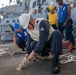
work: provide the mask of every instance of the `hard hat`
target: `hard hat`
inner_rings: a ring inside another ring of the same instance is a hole
[[[51,10],[55,8],[52,4],[49,8]]]
[[[23,13],[19,18],[19,23],[25,28],[27,28],[30,20],[30,14]]]
[[[15,23],[14,26],[14,30],[16,31],[21,27],[19,23]]]

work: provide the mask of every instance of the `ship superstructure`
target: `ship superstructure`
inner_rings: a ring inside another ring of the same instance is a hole
[[[58,3],[57,5],[56,0],[16,0],[16,3],[14,5],[10,5],[2,8],[0,10],[0,27],[1,33],[0,31],[1,34],[7,30],[4,28],[2,29],[2,26],[5,27],[5,25],[9,26],[8,25],[12,27],[15,21],[16,22],[17,22],[19,17],[22,13],[28,13],[35,8],[40,4],[42,5],[45,10],[45,6],[49,7],[51,4],[52,4],[57,7],[58,7]],[[74,29],[73,33],[75,36],[76,32],[76,16],[75,18],[76,14],[75,10],[76,12],[76,6],[75,8],[76,2],[76,0],[64,0],[65,3],[70,4],[71,4],[72,8],[72,16],[74,23],[73,27]],[[6,32],[9,32],[9,28],[10,27],[7,27],[8,31]]]

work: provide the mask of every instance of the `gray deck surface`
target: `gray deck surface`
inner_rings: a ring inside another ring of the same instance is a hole
[[[38,60],[35,62],[30,63],[28,66],[29,67],[25,69],[20,71],[16,71],[15,69],[22,60],[24,58],[25,54],[18,54],[10,56],[9,54],[4,54],[0,56],[0,75],[55,75],[51,73],[51,60],[45,60],[47,61],[42,60]],[[76,62],[70,62],[72,63],[63,64],[65,65],[61,64],[60,63],[61,69],[61,70],[59,74],[57,75],[76,75]],[[16,49],[13,44],[14,43],[8,43],[4,44],[0,44],[0,49],[8,49],[6,50],[4,51],[11,52],[16,50]],[[73,53],[73,55],[76,55],[76,50],[74,50]]]

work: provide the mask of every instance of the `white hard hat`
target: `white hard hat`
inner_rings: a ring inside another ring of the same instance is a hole
[[[19,18],[19,23],[25,28],[27,28],[30,20],[30,14],[23,13]]]

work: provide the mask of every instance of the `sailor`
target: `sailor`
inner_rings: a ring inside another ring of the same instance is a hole
[[[44,52],[45,54],[46,50],[45,50],[48,45],[51,49],[50,51],[54,56],[52,60],[52,68],[51,66],[52,73],[56,73],[55,74],[59,73],[59,64],[58,66],[59,62],[59,56],[62,51],[62,40],[60,32],[56,30],[57,31],[55,31],[46,19],[40,18],[35,18],[37,19],[31,18],[33,17],[29,14],[23,13],[25,14],[22,14],[19,18],[19,20],[20,24],[26,28],[27,28],[27,34],[28,32],[27,37],[28,35],[27,43],[26,52],[27,50],[26,56],[29,60],[30,61],[31,61],[35,58],[38,53]]]
[[[19,23],[15,23],[14,26],[15,33],[14,34],[13,40],[15,45],[18,50],[23,51],[24,51],[24,50],[26,46],[27,37],[27,33],[26,29],[22,28]]]
[[[50,12],[48,14],[48,19],[50,23],[50,26],[51,24],[53,28],[56,29],[57,29],[57,24],[58,26],[57,21],[58,16],[57,18],[57,12],[55,10],[55,6],[51,5],[50,4],[49,10],[50,8]]]
[[[62,34],[63,36],[63,30],[65,29],[66,40],[68,40],[72,43],[73,49],[75,49],[74,46],[75,45],[74,42],[74,37],[72,33],[72,24],[73,22],[70,16],[71,16],[71,9],[70,5],[63,3],[63,0],[56,0],[60,7],[58,9],[58,28]]]
[[[39,9],[35,8],[32,14],[33,19],[34,18],[38,18],[38,10]]]

